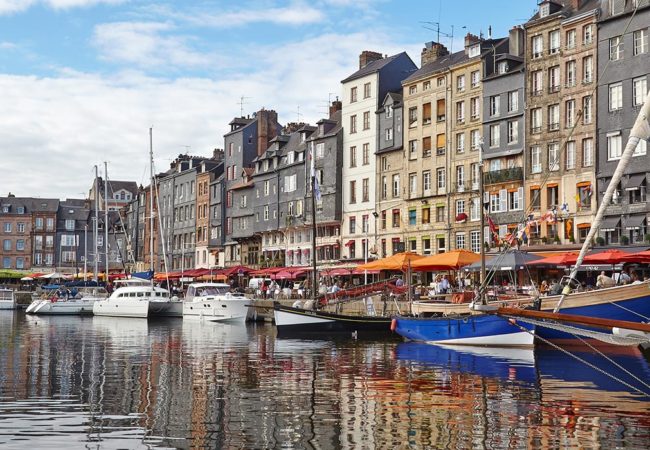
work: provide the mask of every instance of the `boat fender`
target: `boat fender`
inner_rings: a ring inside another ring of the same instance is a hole
[[[516,325],[517,323],[517,321],[515,319],[511,318],[507,320],[509,321],[508,322],[513,325]]]
[[[562,292],[562,295],[569,295],[571,292],[571,288],[567,283],[566,287],[565,285]]]
[[[397,326],[397,321],[394,317],[391,321],[390,329],[394,332],[396,330]]]

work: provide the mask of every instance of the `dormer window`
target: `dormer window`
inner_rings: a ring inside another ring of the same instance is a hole
[[[9,213],[10,209],[10,206],[7,205],[3,205],[2,208],[2,212],[5,213]]]
[[[548,16],[550,12],[550,7],[549,3],[544,3],[540,5],[539,13],[541,19]]]
[[[306,132],[302,132],[301,135],[301,142],[305,142],[306,140],[307,135]]]
[[[385,117],[387,118],[391,118],[392,116],[392,106],[388,105],[385,109]]]
[[[480,55],[480,44],[476,44],[470,47],[469,46],[468,57],[470,58],[475,57]]]
[[[19,206],[18,208],[17,206],[17,213],[20,214],[24,214],[25,212],[25,208],[23,206]]]
[[[500,61],[497,66],[497,70],[498,74],[503,74],[507,73],[508,69],[508,62],[506,61]]]
[[[292,151],[287,154],[287,164],[291,164],[294,163],[295,159],[295,152]]]

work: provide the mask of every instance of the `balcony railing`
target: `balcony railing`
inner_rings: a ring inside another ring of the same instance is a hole
[[[523,172],[522,168],[518,167],[512,167],[514,168],[502,169],[502,170],[486,172],[485,175],[485,185],[492,184],[514,181],[519,181],[523,180]]]

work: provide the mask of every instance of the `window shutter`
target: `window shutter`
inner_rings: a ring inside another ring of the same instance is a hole
[[[519,187],[518,189],[519,203],[519,210],[523,210],[524,208],[524,189],[523,187]]]
[[[438,134],[437,137],[437,148],[445,148],[446,142],[446,138],[445,140],[446,135],[444,134]]]
[[[504,212],[507,211],[507,189],[503,189],[499,191],[500,208],[500,212]]]
[[[441,99],[437,100],[437,114],[438,118],[439,118],[445,115],[445,101],[444,99]]]

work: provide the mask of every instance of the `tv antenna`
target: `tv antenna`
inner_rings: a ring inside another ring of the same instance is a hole
[[[437,34],[436,42],[440,44],[440,36],[446,37],[450,38],[449,54],[453,53],[454,25],[451,25],[451,33],[441,31],[441,26],[440,22],[426,21],[419,21],[423,24],[423,28],[433,31]],[[462,26],[461,28],[466,30],[466,26]]]
[[[239,102],[236,103],[240,105],[240,117],[244,117],[244,105],[248,103],[248,102],[244,101],[251,98],[252,97],[241,96]]]
[[[298,105],[297,108],[297,123],[301,123],[301,117],[302,115],[300,111],[300,105]]]

